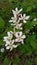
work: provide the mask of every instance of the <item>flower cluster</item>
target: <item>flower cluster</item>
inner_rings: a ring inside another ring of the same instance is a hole
[[[16,48],[20,43],[23,44],[24,44],[24,40],[26,37],[24,33],[23,35],[22,28],[23,30],[22,24],[25,23],[26,23],[30,16],[26,16],[26,14],[23,14],[23,15],[19,13],[23,10],[22,9],[18,10],[18,8],[15,8],[15,10],[12,10],[14,17],[11,17],[11,21],[10,19],[9,21],[13,27],[13,30],[15,31],[11,31],[7,32],[7,36],[4,37],[4,38],[6,49],[10,49],[10,51],[14,48]]]

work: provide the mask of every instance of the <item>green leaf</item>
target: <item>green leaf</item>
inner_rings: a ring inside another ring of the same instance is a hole
[[[0,28],[4,28],[5,23],[3,19],[0,17]]]
[[[21,54],[25,54],[23,53],[27,54],[31,54],[32,52],[33,51],[37,49],[36,39],[36,35],[32,35],[34,34],[30,35],[26,38],[24,45],[20,45],[19,47]]]
[[[25,24],[24,28],[26,29],[24,30],[25,32],[32,29],[34,25],[37,25],[37,21],[29,21]]]
[[[19,59],[19,57],[17,56],[11,61],[13,61],[13,65],[18,65]]]
[[[6,56],[4,60],[4,65],[9,65],[9,60]]]
[[[0,40],[0,46],[4,43],[3,40]]]

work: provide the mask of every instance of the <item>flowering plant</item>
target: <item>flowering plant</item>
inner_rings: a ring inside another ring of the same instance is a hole
[[[0,0],[0,65],[37,65],[37,0]]]
[[[23,14],[23,17],[22,14],[19,13],[22,11],[22,7],[19,11],[18,8],[15,8],[15,10],[12,10],[14,17],[11,17],[11,20],[8,21],[12,24],[10,25],[13,26],[13,30],[15,31],[10,30],[12,31],[7,32],[7,35],[9,36],[5,36],[4,39],[5,44],[6,48],[6,49],[10,49],[11,52],[13,48],[15,48],[21,44],[24,44],[24,40],[26,37],[25,33],[24,35],[22,31],[23,30],[23,26],[22,28],[23,22],[25,24],[29,18],[31,16],[26,16],[26,14]]]

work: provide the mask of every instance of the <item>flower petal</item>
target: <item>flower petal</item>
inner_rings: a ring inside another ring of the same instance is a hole
[[[11,52],[13,49],[13,47],[11,47],[10,50]]]
[[[26,16],[25,19],[28,20],[30,16]]]
[[[19,35],[21,36],[22,35],[22,31],[18,33],[20,34]]]
[[[23,14],[24,19],[26,15],[27,14]]]
[[[27,37],[25,36],[24,34],[22,37],[23,39]]]
[[[6,47],[9,43],[10,45],[10,41],[7,40],[5,45]]]
[[[21,43],[24,44],[23,40],[22,39]]]
[[[22,11],[22,7],[18,12],[18,14]]]
[[[16,6],[15,10],[18,12],[18,8]]]
[[[14,20],[14,17],[11,17],[12,20]]]
[[[6,49],[10,49],[9,45],[8,47],[7,45]]]
[[[19,45],[13,45],[14,49],[15,48]]]
[[[21,24],[20,22],[19,27],[22,26],[22,22]]]
[[[6,41],[8,38],[9,37],[5,36],[3,41]]]
[[[12,22],[14,20],[9,20],[9,22]]]
[[[15,42],[18,42],[18,39],[15,39]]]
[[[25,23],[28,21],[24,20],[22,21]]]
[[[13,12],[14,17],[16,17],[16,11],[12,10]]]
[[[14,42],[14,40],[12,40],[12,45]]]

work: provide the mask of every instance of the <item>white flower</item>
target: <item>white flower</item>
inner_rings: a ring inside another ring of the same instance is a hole
[[[19,14],[22,10],[23,9],[18,10],[18,8],[15,8],[15,10],[12,10],[14,15],[15,16],[10,18],[12,19],[8,21],[14,23],[17,21],[17,22],[20,21],[19,18],[19,16],[22,16]]]
[[[12,21],[14,22],[10,25],[14,25],[14,28],[22,30],[20,29],[22,29],[21,25],[22,27],[22,23],[18,23],[21,21],[17,20],[19,21],[14,21],[16,22]]]
[[[16,17],[18,16],[16,15],[20,15],[18,14],[22,11],[22,7],[19,11],[17,7],[16,6],[15,10],[12,10],[15,18]]]
[[[13,17],[15,18],[12,17],[11,19],[13,19],[8,22],[11,22],[11,26],[12,24],[16,29],[20,29],[21,30],[22,29],[21,25],[22,27],[22,22],[21,24],[19,18],[17,21],[17,18]]]
[[[20,23],[20,19],[19,18],[21,17],[21,14],[19,14],[17,12],[18,9],[16,8],[16,12],[15,13],[16,13],[16,16],[13,17],[11,17],[11,20],[9,22],[11,22],[11,25],[13,25],[16,29],[19,29],[22,30],[22,27],[21,26],[22,26],[22,23]],[[21,9],[18,12],[21,12]],[[17,16],[17,14],[19,15]],[[14,9],[13,12],[14,12]],[[15,14],[14,14],[15,15]],[[20,17],[19,16],[20,16]]]
[[[34,18],[33,21],[36,21],[37,19],[37,18]]]
[[[26,38],[26,36],[21,33],[23,32],[16,32],[15,34],[16,40],[15,38],[15,42],[21,42],[23,45],[24,41],[23,43],[24,38]]]
[[[9,22],[12,22],[14,20],[9,20]]]
[[[12,24],[10,25],[16,25],[21,21],[18,20],[14,21],[16,20],[12,21]]]
[[[13,32],[11,31],[9,32],[7,32],[8,38],[11,39],[13,38]]]
[[[23,14],[23,17],[22,15],[21,13],[21,18],[19,18],[19,20],[23,20],[24,23],[28,22],[25,20],[28,20],[30,16],[26,16],[26,14]]]
[[[3,41],[5,41],[9,39],[7,38],[9,37],[5,36]]]
[[[11,52],[13,50],[11,49],[18,47],[16,46],[19,46],[14,44],[14,40],[10,40],[12,41],[6,41],[6,45],[5,43],[6,49],[10,49]]]
[[[4,48],[1,48],[1,52],[4,52]]]
[[[22,30],[22,23],[15,22],[17,23],[14,24],[14,28],[21,30]],[[12,23],[11,25],[13,25]]]
[[[14,28],[22,30],[22,26],[21,28],[22,24],[23,23],[20,23],[14,26],[16,27]]]
[[[6,35],[9,35],[4,37],[4,41],[11,40],[13,37],[13,32],[11,31],[6,33],[8,34]]]
[[[14,23],[17,21],[17,17],[11,17],[11,21],[10,19],[9,22]]]

